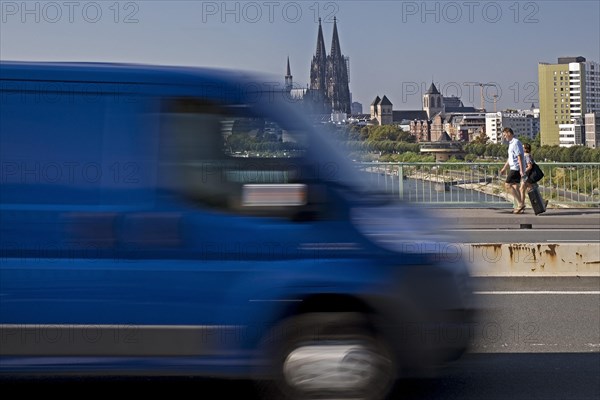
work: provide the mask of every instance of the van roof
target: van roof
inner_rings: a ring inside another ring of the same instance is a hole
[[[250,74],[232,70],[210,68],[175,66],[140,64],[88,62],[37,62],[15,61],[0,61],[0,79],[9,80],[83,82],[88,82],[166,84],[185,84],[226,83],[245,81],[251,80]]]
[[[249,101],[255,101],[263,93],[271,91],[282,91],[282,86],[278,87],[273,78],[247,72],[226,69],[140,64],[83,62],[42,62],[0,61],[0,79],[4,82],[32,82],[82,84],[89,84],[128,85],[143,85],[135,90],[142,92],[175,95],[201,95],[232,104],[242,104]],[[1,89],[11,89],[7,85]]]

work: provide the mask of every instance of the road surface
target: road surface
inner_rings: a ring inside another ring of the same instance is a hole
[[[600,395],[600,295],[600,278],[478,278],[476,282],[477,302],[484,311],[473,325],[473,350],[447,369],[437,378],[412,379],[401,382],[392,394],[391,399],[450,400],[532,400],[599,399]],[[86,396],[92,393],[102,396],[120,396],[126,391],[137,398],[161,395],[177,398],[185,393],[199,399],[229,399],[258,400],[256,387],[248,381],[226,381],[214,379],[141,377],[137,378],[111,378],[93,379],[73,378],[56,380],[40,379],[2,380],[2,390],[16,390],[19,396],[27,396],[41,389],[46,396],[63,396],[67,394]]]

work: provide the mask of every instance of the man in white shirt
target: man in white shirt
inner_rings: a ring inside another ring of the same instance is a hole
[[[515,208],[512,212],[516,214],[523,213],[525,208],[525,200],[521,195],[519,188],[522,179],[525,179],[524,150],[522,144],[514,135],[512,129],[507,127],[503,129],[503,137],[509,143],[508,152],[508,159],[500,172],[502,175],[507,168],[509,168],[505,184],[507,192],[513,196],[516,201]]]

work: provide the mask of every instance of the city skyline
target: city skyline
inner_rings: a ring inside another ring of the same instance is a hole
[[[396,109],[418,109],[426,89],[434,82],[444,96],[459,96],[466,106],[480,107],[480,92],[476,82],[497,84],[485,88],[485,107],[493,111],[493,95],[498,95],[497,108],[529,108],[532,103],[539,106],[537,68],[538,62],[555,62],[559,56],[582,56],[593,61],[600,60],[600,5],[594,1],[557,2],[553,1],[531,2],[394,2],[390,1],[254,2],[127,1],[113,2],[20,2],[2,1],[0,9],[0,59],[6,60],[82,61],[123,62],[219,67],[260,71],[273,76],[283,87],[288,56],[296,88],[310,84],[310,61],[315,53],[318,18],[322,19],[325,43],[331,43],[334,17],[337,21],[341,50],[350,60],[350,90],[354,100],[363,104],[363,111],[378,94],[386,94]]]

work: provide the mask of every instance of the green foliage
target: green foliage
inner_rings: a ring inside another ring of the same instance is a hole
[[[429,155],[422,155],[422,154],[409,151],[399,154],[385,154],[380,157],[378,161],[383,162],[404,162],[408,163],[417,162],[434,162],[436,157]]]
[[[561,147],[555,145],[553,146],[549,146],[533,147],[532,152],[533,156],[536,161],[565,162],[600,162],[600,149],[596,148],[596,149],[583,146]]]
[[[535,144],[540,140],[536,137],[534,140],[522,138],[524,143],[530,143],[532,147],[532,153],[534,160],[542,162],[600,162],[600,149],[596,149],[583,146],[562,147],[556,146],[540,146]],[[470,155],[481,158],[496,158],[505,159],[507,156],[507,145],[503,144],[493,144],[495,143],[482,144],[474,141],[465,145],[464,150]]]
[[[366,126],[362,128],[361,127],[359,138],[362,142],[363,141],[369,138],[369,128],[370,127]]]
[[[531,144],[532,140],[532,139],[527,136],[524,136],[522,135],[518,137],[518,140],[522,142],[523,144],[527,143]]]
[[[330,133],[342,141],[344,147],[350,152],[372,152],[380,155],[391,154],[400,154],[406,152],[420,153],[419,145],[413,136],[397,127],[392,125],[384,126],[351,126],[347,127],[331,126]],[[532,153],[535,160],[543,162],[600,162],[600,150],[581,146],[575,146],[568,148],[556,146],[539,146],[539,133],[534,140],[521,136],[521,141],[532,144]],[[474,161],[487,158],[504,160],[507,156],[507,145],[499,143],[481,143],[488,140],[481,135],[475,140],[465,145],[464,149],[467,154],[465,160]]]
[[[539,132],[538,132],[535,137],[530,143],[532,147],[533,148],[537,148],[541,147],[541,136]]]
[[[353,125],[348,132],[347,139],[348,140],[357,141],[355,140],[360,140],[361,132],[362,127],[358,125]]]
[[[348,129],[347,140],[356,141],[356,140],[365,141],[394,141],[413,143],[415,142],[415,138],[409,133],[394,125],[385,125],[381,126],[375,125],[371,125],[367,126],[353,126]]]
[[[408,132],[406,132],[402,130],[401,129],[398,135],[397,140],[398,141],[410,143],[414,143],[416,142],[416,138]]]
[[[369,132],[370,130],[368,139],[374,141],[396,141],[399,133],[398,129],[394,127],[389,125],[379,126],[370,127]]]
[[[480,144],[485,145],[490,140],[488,136],[484,133],[486,132],[482,132],[477,136],[475,137],[472,143],[476,144]]]
[[[464,150],[469,154],[466,155],[472,155],[476,157],[480,157],[484,156],[486,148],[486,145],[482,143],[475,142],[471,142],[464,146]]]
[[[347,141],[342,143],[346,150],[350,152],[377,152],[381,154],[393,153],[397,154],[407,152],[420,153],[420,146],[416,143],[410,143],[390,141],[368,141]]]

